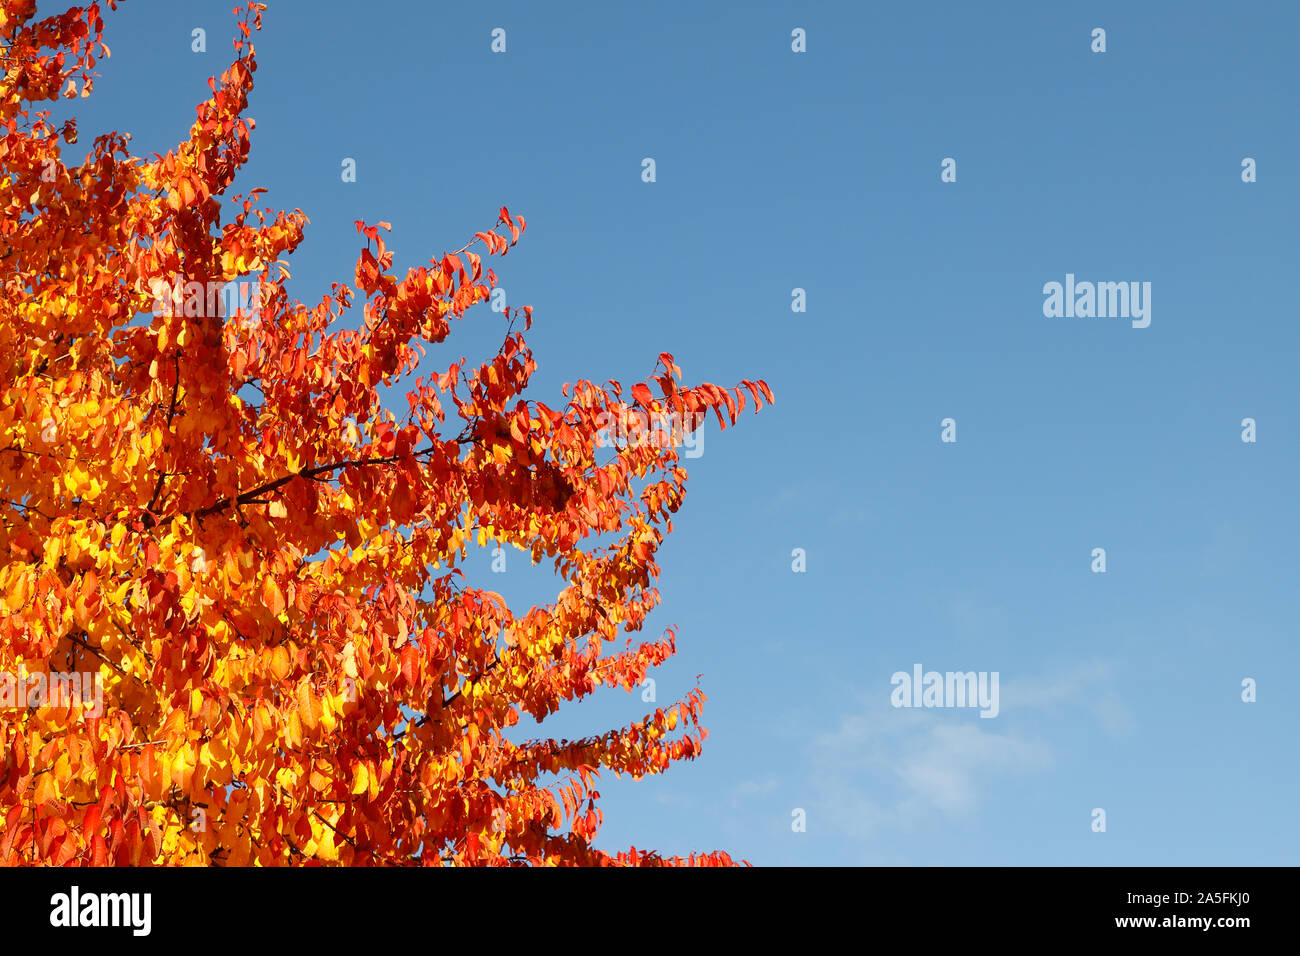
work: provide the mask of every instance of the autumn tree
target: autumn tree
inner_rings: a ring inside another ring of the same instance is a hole
[[[634,688],[676,649],[672,630],[655,641],[634,638],[658,601],[656,556],[686,490],[676,440],[711,409],[721,427],[771,394],[764,382],[687,387],[668,352],[645,383],[566,386],[557,408],[522,396],[537,365],[524,339],[532,310],[512,308],[500,350],[476,366],[459,359],[418,378],[420,360],[497,282],[483,257],[508,254],[526,225],[508,210],[463,248],[396,276],[381,224],[356,223],[363,241],[353,279],[309,305],[288,296],[286,259],[303,239],[306,215],[261,207],[261,189],[229,194],[249,151],[253,121],[246,116],[263,5],[239,11],[235,58],[200,105],[187,139],[164,156],[133,157],[127,135],[100,135],[78,165],[64,162],[78,128],[33,105],[91,94],[96,59],[108,56],[98,4],[37,20],[34,0],[0,0],[4,76],[0,94],[0,367],[0,737],[0,864],[731,864],[724,851],[669,859],[635,848],[612,855],[596,848],[600,772],[641,778],[701,752],[700,689],[621,728],[574,741],[507,733],[525,715],[537,722],[600,687]],[[463,569],[471,545],[516,546],[557,571],[555,602],[516,613],[498,593],[470,585]],[[223,307],[229,284],[244,282],[256,293],[240,308]],[[380,389],[400,382],[408,391],[397,413],[383,405]],[[611,420],[628,425],[621,441],[605,441]],[[92,683],[103,692],[98,708],[83,696]],[[340,321],[356,305],[360,322]]]

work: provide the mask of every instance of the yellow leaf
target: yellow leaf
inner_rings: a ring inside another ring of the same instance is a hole
[[[20,570],[15,574],[10,586],[9,591],[6,597],[6,605],[9,611],[16,612],[28,603],[30,594],[30,582],[25,572]]]
[[[364,763],[359,762],[354,765],[354,776],[351,791],[352,795],[357,795],[362,793],[367,790],[368,784],[368,775],[366,767]]]
[[[163,735],[170,740],[171,738],[184,733],[186,724],[186,717],[184,712],[179,709],[174,709],[169,714],[163,728]]]
[[[339,712],[342,712],[336,698],[332,698],[326,697],[321,700],[321,710],[319,720],[320,725],[326,733],[332,733],[337,723],[334,714],[334,708],[339,708]]]
[[[170,766],[170,774],[171,782],[176,786],[184,789],[187,772],[187,748],[182,746],[177,752]]]
[[[338,850],[333,839],[333,832],[327,827],[322,830],[317,838],[318,842],[316,853],[316,858],[326,861],[334,861],[338,859]]]
[[[276,679],[281,680],[286,676],[289,671],[291,663],[289,653],[284,645],[277,645],[272,652],[271,661],[271,670]]]
[[[229,740],[219,736],[213,738],[207,747],[211,766],[219,768],[224,768],[229,764],[231,755]]]
[[[228,553],[225,557],[223,568],[224,573],[228,581],[234,585],[242,584],[243,578],[239,568],[239,564],[235,559],[234,554]]]
[[[260,704],[253,709],[251,725],[254,743],[259,745],[269,729],[268,723],[264,706]]]
[[[58,797],[52,772],[40,773],[36,778],[34,799],[37,806]]]
[[[277,617],[285,610],[285,601],[283,593],[274,579],[269,575],[263,580],[262,591],[263,602],[272,615]]]
[[[312,731],[316,726],[317,720],[314,710],[314,703],[308,682],[304,681],[300,686],[297,698],[298,712],[302,725]]]

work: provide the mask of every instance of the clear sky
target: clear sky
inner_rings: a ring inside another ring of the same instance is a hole
[[[676,700],[701,676],[709,736],[702,758],[641,782],[602,778],[604,849],[725,850],[758,864],[1294,864],[1300,859],[1297,612],[1298,348],[1300,4],[1278,2],[589,3],[272,0],[260,35],[252,159],[237,188],[268,187],[270,208],[302,208],[311,219],[290,290],[309,303],[351,276],[360,244],[352,220],[390,221],[398,272],[463,244],[505,205],[530,223],[523,241],[495,267],[511,305],[532,304],[539,371],[527,396],[558,406],[563,381],[642,380],[667,349],[691,382],[766,378],[778,403],[721,434],[711,419],[674,532],[661,552],[663,602],[645,636],[676,625],[680,654],[657,673],[657,706]],[[234,0],[129,0],[105,19],[112,56],[92,99],[76,103],[83,144],[107,128],[133,133],[136,153],[165,152],[184,137],[210,76],[230,62]],[[891,674],[923,670],[999,673],[1000,710],[891,707]],[[1121,318],[1046,317],[1044,284],[1074,281],[1150,283],[1148,328]],[[545,725],[556,736],[602,732],[647,712],[639,694],[608,690]],[[427,366],[494,353],[504,328],[500,316],[476,307]],[[555,596],[549,577],[512,554],[501,576],[482,553],[476,583],[529,603]],[[943,159],[956,160],[956,182],[940,181]],[[506,52],[491,52],[493,29],[506,30]],[[205,29],[207,53],[192,52],[194,28]],[[356,160],[357,182],[342,182],[344,159]],[[806,312],[792,312],[793,289],[806,290]],[[1254,158],[1257,182],[1242,182],[1244,158]],[[941,441],[943,419],[955,420],[956,442]],[[806,30],[806,53],[792,51],[794,29]],[[1255,419],[1256,442],[1243,442],[1243,418]],[[1255,703],[1242,701],[1244,679],[1257,681]]]

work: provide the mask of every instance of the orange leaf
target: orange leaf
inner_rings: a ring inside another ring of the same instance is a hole
[[[273,616],[278,617],[285,609],[286,605],[283,593],[274,578],[268,576],[263,580],[262,589],[262,598],[265,606]]]

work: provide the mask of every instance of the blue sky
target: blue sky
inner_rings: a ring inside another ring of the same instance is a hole
[[[657,673],[658,705],[677,699],[701,676],[710,735],[701,759],[642,782],[603,780],[604,848],[723,849],[757,864],[1295,864],[1300,846],[1295,754],[1297,649],[1297,242],[1300,7],[1293,2],[1203,3],[437,3],[274,0],[260,35],[252,158],[238,188],[268,187],[271,207],[306,210],[312,224],[292,265],[294,294],[309,302],[351,276],[359,246],[353,220],[390,221],[398,271],[460,246],[504,205],[528,218],[526,238],[496,269],[511,305],[533,304],[538,371],[528,397],[558,405],[563,381],[642,380],[667,349],[691,382],[766,378],[778,403],[721,434],[711,422],[674,532],[661,552],[663,601],[646,636],[675,625],[681,652]],[[76,103],[84,143],[107,128],[131,132],[136,153],[165,152],[184,136],[207,83],[231,58],[232,0],[129,0],[106,20],[112,56],[92,99]],[[891,674],[923,668],[1000,674],[1000,713],[891,707]],[[1151,320],[1045,317],[1043,285],[1082,280],[1151,282]],[[557,736],[600,732],[645,714],[640,696],[608,690],[545,725]],[[525,603],[554,597],[550,577],[511,555],[501,576],[479,555],[477,583]],[[502,337],[501,317],[479,306],[428,364],[491,355]],[[957,182],[940,182],[943,158],[957,160]],[[191,52],[193,29],[207,30],[207,53]],[[806,289],[807,312],[791,312],[792,289]],[[1257,680],[1257,702],[1241,701],[1243,678]],[[807,52],[791,51],[792,29],[806,29]],[[341,181],[343,158],[356,159],[357,182]],[[1107,572],[1091,571],[1093,548],[1106,549]],[[942,419],[955,419],[957,442],[941,442]],[[1256,160],[1257,182],[1242,182],[1242,158]],[[1106,52],[1091,52],[1093,28],[1106,29]],[[496,27],[506,29],[506,53],[489,49]],[[643,158],[656,160],[656,182],[641,181]],[[806,550],[806,572],[792,572],[792,549]],[[1092,831],[1092,809],[1106,809],[1106,832]],[[1245,417],[1256,420],[1257,441],[1241,441]]]

